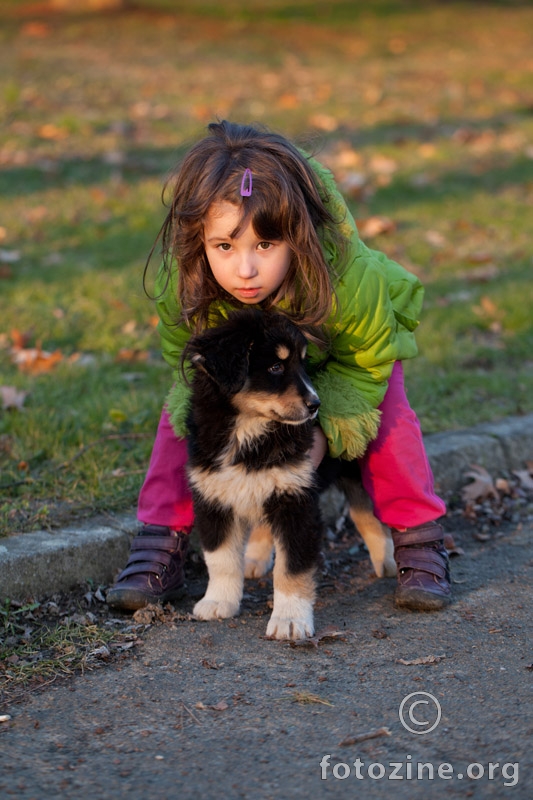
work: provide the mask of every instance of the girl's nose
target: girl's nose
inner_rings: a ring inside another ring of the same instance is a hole
[[[241,278],[246,279],[255,277],[258,273],[254,258],[252,254],[244,254],[240,260],[238,266],[238,276]]]

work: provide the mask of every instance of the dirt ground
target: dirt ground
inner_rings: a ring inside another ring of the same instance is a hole
[[[187,617],[206,584],[201,565],[190,562],[188,599],[145,628],[129,657],[31,693],[27,698],[6,708],[10,719],[0,724],[0,792],[3,797],[68,800],[90,795],[103,800],[120,797],[166,800],[177,798],[255,798],[384,796],[500,798],[510,791],[517,798],[530,798],[533,787],[531,740],[533,732],[531,582],[533,575],[533,522],[525,516],[493,526],[488,534],[459,516],[446,521],[462,554],[453,557],[454,604],[439,614],[400,613],[392,603],[394,580],[376,580],[353,531],[330,537],[316,611],[317,641],[298,646],[264,640],[271,596],[271,580],[249,581],[240,618],[216,623],[198,623]]]

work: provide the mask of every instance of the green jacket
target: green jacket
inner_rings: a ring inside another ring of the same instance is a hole
[[[329,344],[326,352],[311,344],[308,351],[311,377],[321,400],[319,422],[328,440],[330,455],[351,460],[362,455],[370,441],[376,437],[379,426],[380,413],[377,408],[384,398],[394,362],[416,356],[417,348],[413,332],[417,326],[423,298],[423,288],[418,279],[384,254],[370,249],[360,240],[354,220],[336,186],[331,172],[311,158],[310,163],[323,183],[327,193],[326,204],[336,219],[340,219],[343,233],[349,241],[349,248],[342,274],[333,280],[340,313],[334,309],[324,327],[328,335]],[[173,426],[180,437],[187,434],[185,422],[190,391],[179,371],[181,353],[191,333],[185,324],[175,325],[180,313],[177,295],[177,269],[171,270],[170,277],[161,267],[156,283],[157,309],[160,319],[158,328],[161,336],[163,357],[175,370],[175,383],[168,396],[167,405]],[[324,240],[323,249],[327,262],[335,266],[337,255],[333,242]],[[221,302],[216,310],[225,316],[231,307]]]

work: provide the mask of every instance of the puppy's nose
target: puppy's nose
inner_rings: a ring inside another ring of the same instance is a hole
[[[306,401],[306,405],[309,410],[311,414],[315,414],[318,410],[321,404],[319,399],[317,397],[310,400]]]

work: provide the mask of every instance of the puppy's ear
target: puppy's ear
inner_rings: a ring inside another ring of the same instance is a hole
[[[234,394],[241,390],[246,380],[248,373],[249,352],[252,344],[252,336],[243,336],[243,331],[223,332],[212,329],[206,334],[193,337],[187,347],[187,356],[195,368],[201,369],[208,374],[224,393],[230,395]]]

